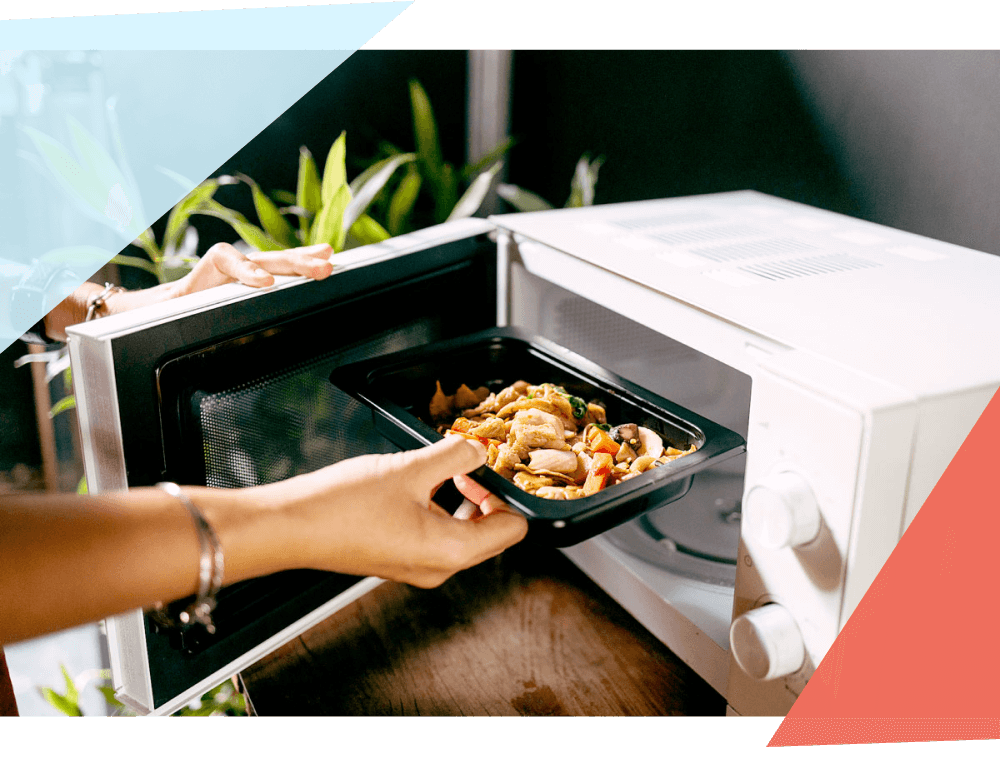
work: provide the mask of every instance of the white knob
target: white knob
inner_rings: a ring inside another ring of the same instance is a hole
[[[788,470],[770,475],[759,481],[749,490],[742,512],[747,532],[759,543],[771,548],[795,547],[809,543],[818,536],[821,526],[821,518],[818,504],[807,482],[797,474]]]
[[[764,681],[773,680],[794,673],[800,669],[805,661],[805,648],[801,634],[792,614],[780,604],[767,604],[740,615],[733,621],[730,631],[730,647],[737,662],[746,674],[757,680]]]

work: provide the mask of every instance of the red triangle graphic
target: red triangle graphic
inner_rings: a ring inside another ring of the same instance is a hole
[[[1000,563],[1000,391],[989,404],[768,745],[771,746],[900,742],[1000,738]]]

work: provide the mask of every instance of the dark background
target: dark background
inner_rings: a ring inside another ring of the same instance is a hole
[[[1000,224],[993,209],[1000,189],[1000,97],[1000,52],[874,51],[739,52],[693,51],[621,52],[514,52],[511,127],[519,142],[508,156],[508,179],[562,206],[567,196],[574,165],[584,151],[605,156],[597,188],[597,204],[744,189],[757,190],[992,253],[1000,253]],[[308,145],[320,166],[339,131],[347,129],[349,174],[357,173],[372,160],[382,139],[406,151],[414,149],[407,82],[413,76],[423,83],[436,113],[445,159],[457,167],[465,163],[466,52],[359,51],[220,168],[217,173],[244,172],[267,189],[295,190],[299,145]],[[0,472],[17,462],[39,464],[28,368],[13,371],[12,361],[25,351],[19,342],[0,356]],[[202,251],[217,240],[236,240],[232,229],[212,219],[197,218]],[[218,200],[254,219],[248,189],[244,185],[220,190]],[[140,285],[142,273],[124,276],[132,286]]]

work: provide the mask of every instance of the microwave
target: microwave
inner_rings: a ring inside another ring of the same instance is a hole
[[[323,282],[288,276],[263,291],[234,284],[68,328],[89,492],[118,491],[164,481],[232,488],[279,481],[361,453],[397,451],[365,404],[331,384],[331,372],[352,364],[496,328],[516,327],[743,437],[746,449],[696,474],[685,494],[560,550],[727,700],[728,715],[785,715],[1000,384],[1000,326],[993,305],[1000,292],[1000,260],[989,255],[751,191],[457,220],[333,256],[338,269]],[[375,588],[382,580],[302,570],[227,586],[220,596],[214,636],[185,637],[162,632],[141,609],[105,620],[117,697],[141,713],[168,714]]]

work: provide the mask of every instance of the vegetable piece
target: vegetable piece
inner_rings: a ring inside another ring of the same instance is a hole
[[[612,455],[603,452],[594,456],[588,476],[584,484],[584,494],[588,496],[602,490],[605,486],[610,475],[613,465]]]
[[[592,431],[589,445],[591,450],[595,455],[599,453],[606,453],[615,456],[619,451],[621,446],[612,439],[609,434],[599,430]]]

